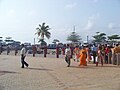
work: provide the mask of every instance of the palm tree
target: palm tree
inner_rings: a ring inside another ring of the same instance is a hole
[[[39,41],[37,41],[42,43],[43,42],[46,42],[44,41],[46,36],[47,40],[48,39],[51,37],[51,33],[49,31],[50,29],[48,25],[46,27],[45,23],[42,23],[42,25],[39,24],[39,27],[35,29],[37,30],[36,34],[38,35]]]

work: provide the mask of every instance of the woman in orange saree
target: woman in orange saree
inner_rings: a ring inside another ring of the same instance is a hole
[[[87,66],[87,61],[86,60],[87,54],[85,46],[83,46],[83,48],[80,52],[80,65],[78,66],[84,65],[82,66]]]

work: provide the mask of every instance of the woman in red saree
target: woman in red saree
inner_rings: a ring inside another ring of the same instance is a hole
[[[89,45],[86,47],[87,57],[86,59],[89,63],[91,59],[92,59],[90,53],[91,52],[90,49]]]
[[[79,46],[76,46],[74,50],[74,60],[78,62],[79,62],[79,56],[80,58],[79,54],[80,56],[80,51]]]

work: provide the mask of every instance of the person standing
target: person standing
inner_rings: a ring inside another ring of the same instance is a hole
[[[59,45],[57,45],[56,48],[56,58],[59,58]]]
[[[84,65],[82,66],[87,66],[87,60],[86,62],[87,54],[86,47],[84,45],[82,49],[80,52],[80,62],[79,66]]]
[[[8,44],[7,49],[7,55],[9,55],[10,51],[10,46]]]
[[[67,46],[63,45],[62,50],[62,54],[65,55],[65,47]]]
[[[109,60],[108,61],[108,56],[111,51],[110,46],[108,44],[107,47],[105,49],[105,64],[108,64]]]
[[[120,53],[120,49],[119,44],[116,44],[115,48],[114,46],[114,55],[113,64],[116,65],[117,65],[117,54]]]
[[[96,45],[93,45],[92,49],[93,59],[93,63],[95,64],[96,63],[97,51],[98,49]]]
[[[69,67],[71,62],[70,60],[71,56],[71,50],[69,44],[67,44],[67,46],[65,50],[65,60],[67,63],[68,64],[67,67]]]
[[[44,48],[44,57],[46,57],[47,53],[47,45],[45,45]]]
[[[27,68],[29,65],[27,62],[25,62],[24,58],[25,60],[26,54],[26,50],[24,44],[22,44],[21,55],[21,59],[22,67],[20,68],[24,68],[24,64]]]
[[[74,48],[73,44],[70,45],[71,53],[71,58],[73,58],[73,54]]]
[[[100,47],[99,47],[98,51],[98,55],[97,53],[98,57],[96,61],[96,66],[98,66],[98,63],[101,62],[102,67],[103,65],[103,57],[104,57],[101,50],[103,49]]]
[[[74,50],[73,52],[74,54],[74,61],[75,61],[79,62],[79,58],[80,50],[78,45],[77,45]]]
[[[17,55],[18,51],[18,49],[16,45],[15,47],[15,57]]]
[[[90,51],[91,53],[90,45],[87,45],[86,49],[87,55],[87,60],[86,58],[87,62],[90,62],[91,58],[92,60],[91,56]]]
[[[35,57],[35,55],[37,51],[37,49],[35,45],[32,46],[33,57]]]
[[[2,52],[2,45],[0,43],[0,55]]]

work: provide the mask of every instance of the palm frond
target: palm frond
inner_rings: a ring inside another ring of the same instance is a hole
[[[51,37],[51,33],[49,31],[50,29],[48,25],[46,27],[44,22],[43,24],[42,22],[41,26],[39,23],[39,27],[35,29],[38,30],[35,34],[39,35],[37,36],[40,37],[44,40],[44,36],[45,37],[48,39]]]
[[[39,23],[39,27],[41,28],[42,27]]]

